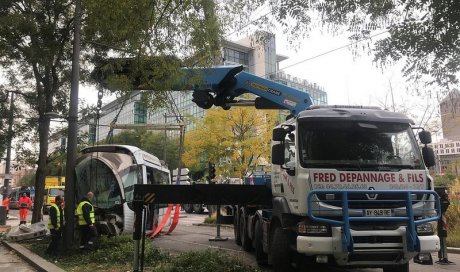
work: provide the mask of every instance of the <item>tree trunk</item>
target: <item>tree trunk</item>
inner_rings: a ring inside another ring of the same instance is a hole
[[[35,192],[34,205],[32,217],[32,223],[36,223],[42,221],[42,209],[44,196],[45,182],[47,162],[48,144],[48,135],[50,124],[50,119],[45,117],[41,117],[39,123],[38,127],[39,137],[39,152],[38,167],[36,172],[35,183]]]

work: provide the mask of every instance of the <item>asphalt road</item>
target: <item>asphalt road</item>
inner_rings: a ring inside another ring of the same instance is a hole
[[[220,238],[228,238],[228,240],[219,242],[208,240],[216,237],[216,227],[202,226],[197,226],[202,223],[207,215],[186,214],[185,212],[182,212],[178,225],[172,234],[155,238],[152,242],[155,246],[172,251],[180,252],[194,250],[198,250],[210,248],[214,248],[224,250],[230,254],[237,257],[250,264],[257,265],[253,254],[246,252],[234,243],[233,234],[233,229],[228,227],[221,228],[220,234]],[[411,262],[410,271],[422,272],[443,271],[460,271],[460,254],[448,254],[449,260],[456,264],[448,265],[442,265],[438,264],[428,265],[422,265]],[[327,267],[323,271],[334,272],[373,272],[382,271],[382,269],[344,269],[331,267]],[[437,261],[437,254],[433,254],[434,261]],[[262,271],[272,271],[269,268]]]

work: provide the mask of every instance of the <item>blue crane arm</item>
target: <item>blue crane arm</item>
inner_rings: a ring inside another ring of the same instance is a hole
[[[197,83],[193,85],[193,101],[200,107],[207,109],[214,105],[227,109],[234,105],[254,105],[259,109],[284,109],[289,110],[292,115],[296,115],[313,104],[310,95],[305,91],[299,90],[243,71],[243,66],[218,66],[218,67],[191,69],[184,69],[186,74],[185,79],[189,81],[192,76],[196,78]],[[251,101],[234,99],[248,93],[258,96],[255,100]]]

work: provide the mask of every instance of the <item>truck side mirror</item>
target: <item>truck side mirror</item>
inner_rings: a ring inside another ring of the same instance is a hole
[[[426,167],[431,167],[436,165],[434,151],[432,148],[426,146],[422,148],[422,153],[423,159],[425,163]]]
[[[276,144],[272,146],[272,155],[271,153],[272,160],[272,164],[277,165],[282,165],[285,163],[284,156],[284,144],[280,143],[282,144]]]
[[[275,141],[284,141],[287,131],[282,127],[276,127],[278,128],[274,128],[273,131],[272,140]]]
[[[430,144],[432,142],[431,133],[427,131],[423,130],[418,133],[420,141],[423,144]]]

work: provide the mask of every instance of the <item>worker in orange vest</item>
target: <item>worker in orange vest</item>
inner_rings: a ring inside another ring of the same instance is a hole
[[[29,210],[32,205],[32,201],[31,200],[27,195],[26,193],[23,193],[22,197],[19,199],[20,217],[20,224],[18,225],[25,224],[26,224],[27,217],[28,213]]]
[[[9,203],[11,199],[11,198],[7,196],[7,198],[6,196],[4,200],[3,198],[2,205],[3,206],[5,206],[6,212],[6,218],[8,218],[9,208]]]

